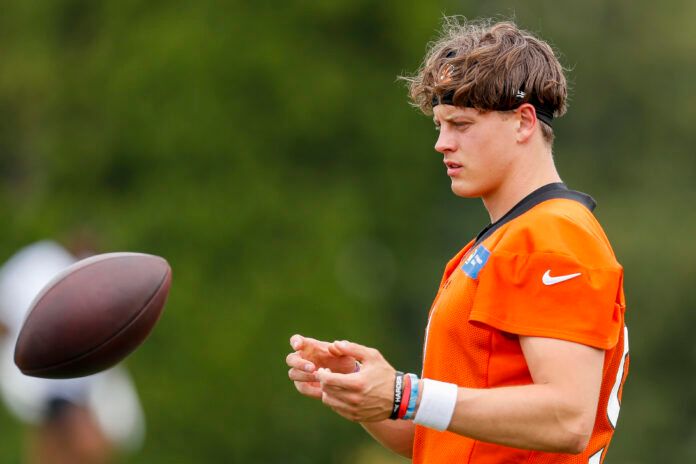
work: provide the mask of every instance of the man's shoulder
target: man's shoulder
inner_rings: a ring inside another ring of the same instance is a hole
[[[606,264],[616,261],[613,251],[604,231],[592,212],[584,205],[571,199],[555,198],[538,204],[508,224],[492,237],[492,246],[496,253],[531,254],[538,253],[548,253],[561,254]]]
[[[522,232],[534,234],[541,238],[550,236],[554,233],[574,234],[579,233],[594,236],[599,239],[606,239],[601,226],[591,210],[581,203],[572,199],[562,198],[555,198],[543,202],[537,205],[511,224],[513,232]]]

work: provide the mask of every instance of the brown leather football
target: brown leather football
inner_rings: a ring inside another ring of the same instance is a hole
[[[171,268],[165,259],[152,255],[137,253],[108,253],[87,258],[72,265],[47,284],[33,302],[19,334],[15,349],[15,363],[25,375],[46,378],[69,378],[85,376],[111,367],[126,357],[146,339],[161,315],[171,283]]]

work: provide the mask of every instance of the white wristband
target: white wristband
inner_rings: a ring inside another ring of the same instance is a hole
[[[430,379],[423,379],[421,400],[414,421],[416,424],[442,431],[447,429],[450,423],[455,407],[457,398],[458,388],[456,384],[442,382]]]

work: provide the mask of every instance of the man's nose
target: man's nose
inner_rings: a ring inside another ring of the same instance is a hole
[[[451,132],[444,127],[441,127],[439,133],[438,138],[436,142],[434,147],[436,151],[444,154],[456,150],[454,136],[453,138]]]

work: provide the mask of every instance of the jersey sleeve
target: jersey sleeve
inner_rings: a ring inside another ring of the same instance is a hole
[[[488,261],[477,277],[479,281],[470,316],[470,322],[518,335],[557,338],[608,350],[617,343],[622,322],[621,299],[619,298],[623,275],[622,268],[616,261],[608,245],[599,237],[577,225],[564,219],[549,218],[531,229],[512,235],[524,244],[502,243],[491,254]],[[525,251],[515,251],[516,247]]]

